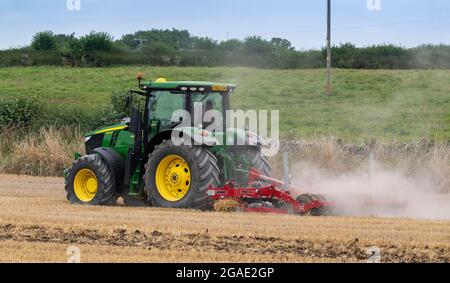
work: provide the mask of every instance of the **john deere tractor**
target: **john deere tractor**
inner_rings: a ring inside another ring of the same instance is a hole
[[[207,126],[202,119],[192,119],[186,126],[182,118],[174,121],[173,113],[181,109],[195,117],[196,108],[201,107],[205,110],[217,110],[226,118],[226,110],[230,109],[229,99],[236,87],[232,84],[190,81],[168,81],[161,79],[151,82],[142,82],[142,75],[138,75],[138,90],[130,90],[126,99],[127,108],[130,112],[130,117],[125,119],[119,124],[95,130],[86,134],[85,141],[86,156],[76,153],[72,167],[68,168],[65,173],[65,188],[68,200],[72,203],[94,205],[108,205],[116,203],[119,196],[127,203],[133,204],[137,201],[146,202],[153,206],[161,207],[206,209],[211,205],[207,194],[208,188],[223,186],[225,182],[232,180],[237,183],[246,183],[248,168],[254,168],[266,176],[270,176],[271,168],[266,158],[261,153],[261,140],[256,134],[242,129],[228,128],[224,119],[223,131],[206,131]],[[173,140],[174,136],[190,139],[191,143],[175,144]]]

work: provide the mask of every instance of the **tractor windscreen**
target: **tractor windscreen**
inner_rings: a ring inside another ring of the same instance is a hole
[[[169,128],[173,125],[172,116],[176,111],[185,110],[191,113],[191,120],[195,126],[207,126],[203,121],[204,115],[207,111],[212,110],[218,111],[224,115],[224,110],[229,109],[229,102],[228,94],[224,94],[219,92],[202,93],[198,92],[190,92],[191,103],[187,103],[186,100],[188,98],[187,93],[182,91],[178,92],[168,91],[156,91],[153,93],[155,98],[151,104],[150,115],[150,121],[157,121],[161,124],[161,128]],[[187,105],[191,105],[192,109],[187,109]]]
[[[185,93],[175,93],[168,91],[158,91],[154,93],[155,98],[151,106],[150,117],[150,121],[157,121],[161,124],[160,127],[162,129],[170,128],[173,122],[172,120],[172,116],[174,112],[179,111],[185,109]]]
[[[228,96],[227,94],[223,94],[218,92],[211,92],[206,94],[204,93],[192,93],[193,106],[194,122],[195,125],[199,125],[202,124],[204,129],[208,125],[204,123],[203,118],[204,114],[209,111],[218,111],[223,115],[225,110],[229,109]]]

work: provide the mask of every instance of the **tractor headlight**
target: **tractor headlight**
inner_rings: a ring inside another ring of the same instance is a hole
[[[85,137],[85,143],[87,143],[92,137],[93,136],[89,136]]]

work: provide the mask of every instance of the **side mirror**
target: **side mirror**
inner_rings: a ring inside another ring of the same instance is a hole
[[[128,109],[132,103],[132,97],[131,95],[127,95],[125,99],[125,107]]]

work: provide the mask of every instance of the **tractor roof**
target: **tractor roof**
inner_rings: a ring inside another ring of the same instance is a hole
[[[191,90],[189,91],[212,92],[227,92],[232,91],[237,87],[233,84],[221,83],[208,82],[196,81],[167,81],[164,79],[157,79],[159,80],[148,82],[141,82],[141,88],[148,90],[165,90],[184,91]]]

